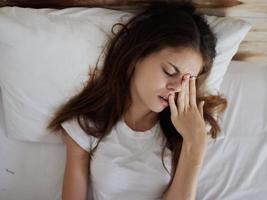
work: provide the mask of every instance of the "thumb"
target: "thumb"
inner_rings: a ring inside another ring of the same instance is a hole
[[[206,101],[201,101],[198,106],[199,111],[202,117],[203,118],[204,118],[204,114],[203,109],[205,102]]]

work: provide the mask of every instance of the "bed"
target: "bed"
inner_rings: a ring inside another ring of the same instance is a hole
[[[267,195],[267,75],[267,38],[266,34],[267,16],[267,1],[193,1],[201,12],[222,16],[234,16],[248,21],[252,27],[239,46],[227,68],[220,85],[219,90],[228,99],[228,106],[220,121],[222,131],[217,141],[209,140],[208,148],[200,175],[197,191],[197,200],[265,200]],[[10,127],[12,127],[12,115],[7,112],[7,106],[11,106],[6,103],[6,91],[3,82],[3,77],[0,73],[0,98],[0,200],[12,200],[16,199],[27,200],[60,200],[66,154],[65,144],[61,142],[60,138],[56,138],[54,143],[50,142],[53,138],[40,138],[27,137],[21,138],[22,134],[12,135]],[[119,5],[114,1],[107,2],[103,1],[89,1],[39,1],[39,3],[32,1],[1,1],[1,6],[15,6],[37,8],[58,8],[82,6],[97,7],[106,7],[118,10],[127,10],[146,5],[148,2],[121,1]],[[78,87],[80,83],[67,92],[59,93],[65,98]],[[27,131],[27,124],[21,118],[21,133]],[[73,83],[83,77],[78,74],[73,79]]]

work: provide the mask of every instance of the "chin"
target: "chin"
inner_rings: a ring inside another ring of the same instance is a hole
[[[164,109],[168,107],[169,106],[160,105],[162,104],[158,104],[152,107],[150,107],[150,109],[152,112],[159,113],[163,111]]]
[[[151,112],[159,113],[163,111],[163,110],[169,106],[169,105],[164,104],[158,99],[153,102],[152,103],[151,98],[149,102],[149,99],[147,102],[146,100],[146,105]]]

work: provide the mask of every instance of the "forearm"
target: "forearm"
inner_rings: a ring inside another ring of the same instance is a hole
[[[76,163],[71,162],[71,164],[68,164],[65,169],[64,176],[63,187],[62,196],[62,200],[74,200],[72,199],[79,200],[85,200],[87,199],[88,181],[87,177],[88,171],[86,163],[84,165],[80,166],[76,165]]]
[[[207,145],[205,142],[205,144],[201,144],[197,146],[192,144],[190,144],[183,142],[183,143],[179,160],[174,177],[173,181],[171,185],[165,195],[163,199],[164,200],[195,200],[198,177],[199,173],[201,169]]]

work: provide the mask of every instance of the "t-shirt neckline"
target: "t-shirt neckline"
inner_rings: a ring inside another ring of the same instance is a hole
[[[121,131],[126,132],[127,132],[127,135],[130,135],[136,138],[149,138],[153,137],[156,133],[158,129],[159,125],[159,121],[157,121],[157,122],[152,128],[145,131],[135,131],[128,126],[124,120],[123,116],[120,121],[119,119],[119,124],[118,124],[123,130]]]

